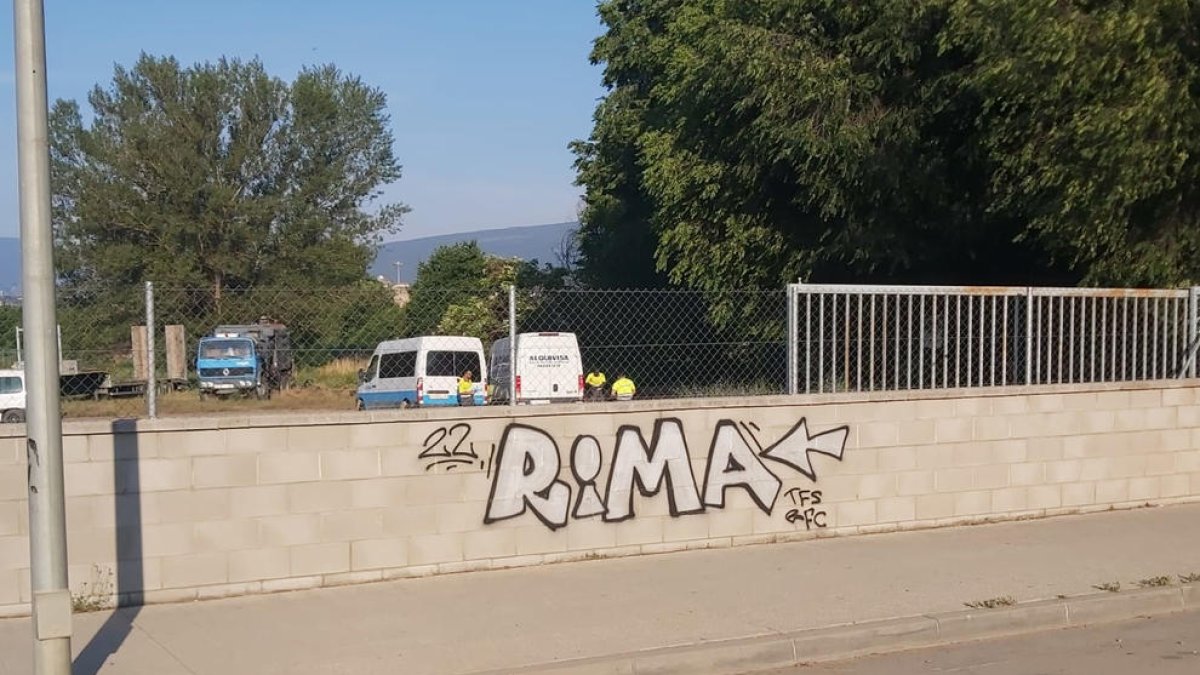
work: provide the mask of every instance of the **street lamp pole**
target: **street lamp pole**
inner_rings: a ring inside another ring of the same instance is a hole
[[[61,416],[59,393],[59,350],[56,338],[55,274],[53,258],[44,12],[42,0],[14,0],[14,32],[18,127],[18,145],[23,283],[23,322],[27,400],[27,441],[30,554],[35,673],[39,675],[71,675],[71,599],[68,587]]]

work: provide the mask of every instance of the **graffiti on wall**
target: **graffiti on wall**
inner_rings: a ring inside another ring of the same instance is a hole
[[[460,423],[450,426],[437,428],[424,439],[418,459],[425,461],[425,471],[430,471],[439,466],[450,472],[458,467],[479,465],[480,468],[487,468],[487,461],[480,454],[476,447],[476,442],[470,439],[471,427],[465,423]],[[486,444],[489,448],[489,460],[496,447],[492,444]]]
[[[670,514],[676,517],[724,508],[728,490],[743,490],[764,513],[773,514],[785,480],[776,471],[793,471],[814,482],[818,478],[813,458],[823,456],[842,461],[849,429],[844,426],[813,434],[804,418],[773,444],[763,447],[758,426],[721,419],[714,428],[702,476],[697,481],[681,420],[667,418],[656,421],[648,441],[639,427],[628,425],[618,428],[603,495],[598,485],[604,458],[600,443],[590,435],[576,436],[568,454],[573,485],[562,478],[561,454],[554,437],[537,427],[514,423],[505,428],[490,469],[492,481],[484,521],[492,524],[531,513],[551,530],[565,526],[569,520],[598,517],[607,522],[619,522],[635,517],[635,492],[645,498],[665,493]],[[826,527],[826,514],[821,508],[821,491],[792,489],[784,493],[791,506],[786,515],[788,521],[811,529]]]

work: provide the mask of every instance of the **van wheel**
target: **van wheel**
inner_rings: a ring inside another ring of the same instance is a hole
[[[8,410],[3,413],[3,415],[0,419],[3,423],[21,423],[25,422],[25,414],[23,410]]]

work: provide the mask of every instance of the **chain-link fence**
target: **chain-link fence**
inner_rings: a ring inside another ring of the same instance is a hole
[[[74,417],[110,417],[300,409],[334,410],[414,405],[559,402],[634,396],[639,399],[944,388],[1141,380],[1195,375],[1198,301],[1195,291],[794,285],[779,291],[697,291],[491,288],[443,289],[367,281],[338,288],[251,289],[148,287],[59,289],[58,308],[64,414]],[[0,303],[0,369],[20,365],[23,354],[19,302]]]
[[[1194,375],[1196,296],[1187,290],[1152,290],[1006,287],[998,288],[792,285],[790,320],[797,347],[790,385],[795,393],[922,389],[1148,380]]]
[[[135,416],[145,414],[146,331],[137,329],[145,317],[144,296],[140,289],[116,293],[109,289],[85,287],[59,290],[57,301],[58,327],[56,336],[60,355],[60,389],[63,411],[67,416]],[[16,299],[10,299],[0,305],[0,368],[22,368],[27,340],[21,329],[21,303]]]
[[[711,293],[671,290],[570,290],[516,291],[517,368],[526,368],[521,384],[531,399],[562,393],[561,363],[567,359],[581,376],[603,373],[611,396],[614,383],[623,376],[636,387],[636,398],[660,398],[781,394],[786,392],[786,294],[781,291],[738,291]],[[573,395],[584,396],[586,388],[567,382]],[[563,357],[576,342],[579,357]],[[572,335],[568,341],[554,337],[555,333]]]

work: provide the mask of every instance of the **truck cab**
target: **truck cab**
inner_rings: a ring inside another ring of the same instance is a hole
[[[20,370],[10,370],[0,369],[0,422],[7,423],[21,423],[25,421],[26,401],[26,394],[24,372]]]
[[[247,394],[253,393],[258,399],[269,397],[269,391],[261,375],[261,360],[257,353],[255,341],[248,337],[219,333],[211,337],[200,338],[196,363],[201,399],[213,395],[223,397],[238,393]]]

